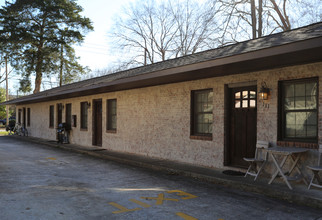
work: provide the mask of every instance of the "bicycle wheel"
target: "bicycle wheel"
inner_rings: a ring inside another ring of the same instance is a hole
[[[17,135],[21,136],[23,133],[22,128],[19,128],[17,131]]]
[[[24,132],[24,136],[27,136],[28,138],[28,131],[25,127]]]

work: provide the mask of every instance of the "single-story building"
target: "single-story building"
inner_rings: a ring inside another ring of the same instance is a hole
[[[69,143],[92,147],[101,147],[105,149],[188,163],[207,167],[220,168],[230,167],[238,169],[248,167],[242,158],[254,156],[256,140],[268,141],[273,145],[310,148],[310,152],[304,159],[309,163],[315,161],[316,150],[322,142],[322,23],[317,23],[308,26],[198,53],[79,82],[48,90],[2,103],[8,105],[16,105],[17,121],[25,125],[29,131],[28,135],[56,141],[56,129],[59,123],[66,122],[70,128]]]

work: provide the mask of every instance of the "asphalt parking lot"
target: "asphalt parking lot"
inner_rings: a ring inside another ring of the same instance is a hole
[[[0,139],[0,219],[115,219],[152,219],[165,220],[225,219],[322,219],[322,210],[300,206],[272,199],[256,194],[248,193],[203,182],[180,176],[154,172],[140,168],[133,167],[72,152],[56,149],[2,135]]]

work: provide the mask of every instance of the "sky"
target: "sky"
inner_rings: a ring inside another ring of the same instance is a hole
[[[80,57],[80,63],[85,66],[89,66],[91,70],[100,69],[107,67],[109,63],[110,63],[117,59],[110,53],[107,36],[109,30],[113,22],[113,18],[115,18],[122,9],[122,7],[135,0],[77,0],[78,4],[82,6],[84,10],[82,14],[83,15],[91,19],[93,23],[94,31],[87,34],[84,43],[80,46],[75,46],[76,55]]]
[[[99,69],[103,69],[118,58],[112,55],[109,51],[108,38],[107,36],[113,22],[113,18],[119,14],[123,7],[124,7],[135,0],[77,0],[78,5],[82,6],[83,10],[82,15],[89,18],[91,20],[94,27],[94,31],[90,32],[85,35],[85,39],[83,43],[79,46],[76,45],[75,47],[76,56],[80,57],[79,63],[84,66],[88,66],[92,71]],[[9,82],[9,87],[10,93],[14,93],[17,89],[20,77],[16,76],[11,78]],[[0,7],[5,5],[5,0],[0,0]],[[5,87],[5,83],[2,83],[1,87]],[[1,71],[5,71],[2,68]]]

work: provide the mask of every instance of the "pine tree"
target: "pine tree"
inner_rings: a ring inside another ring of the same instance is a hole
[[[61,66],[61,61],[66,59],[74,63],[83,70],[83,68],[77,63],[77,59],[72,52],[68,58],[60,57],[62,48],[70,48],[73,44],[83,42],[85,32],[94,29],[89,19],[80,15],[82,8],[76,4],[75,0],[16,0],[12,3],[6,2],[5,6],[0,9],[0,41],[5,45],[6,53],[10,54],[11,65],[22,74],[24,79],[29,79],[32,74],[35,74],[35,84],[34,93],[39,92],[43,76],[49,76],[59,73]]]

